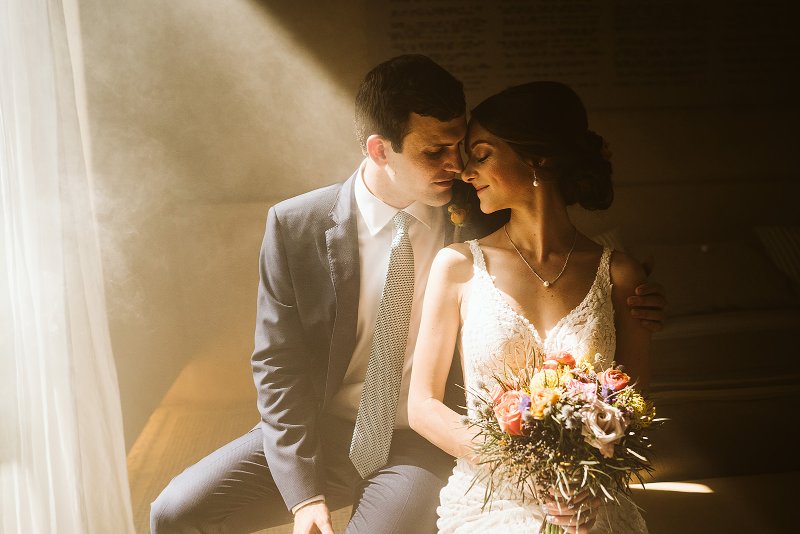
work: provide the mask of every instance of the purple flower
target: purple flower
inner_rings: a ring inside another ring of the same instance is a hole
[[[519,404],[519,409],[520,413],[524,413],[529,410],[531,403],[531,398],[528,396],[523,394],[521,397]]]
[[[589,403],[593,402],[597,396],[597,388],[596,383],[585,383],[577,380],[573,380],[568,383],[567,390],[568,395],[577,401]]]

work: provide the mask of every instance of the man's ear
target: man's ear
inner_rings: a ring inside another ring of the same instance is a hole
[[[366,144],[367,156],[378,165],[382,166],[387,164],[387,149],[386,145],[389,141],[381,135],[374,134],[367,137]]]

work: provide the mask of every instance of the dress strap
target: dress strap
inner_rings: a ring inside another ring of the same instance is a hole
[[[597,276],[602,288],[606,291],[610,290],[611,286],[610,273],[610,261],[613,250],[609,247],[605,246],[602,253],[598,270]]]
[[[474,268],[484,271],[486,271],[485,261],[483,253],[478,243],[478,239],[474,239],[467,242],[473,257],[473,264]]]

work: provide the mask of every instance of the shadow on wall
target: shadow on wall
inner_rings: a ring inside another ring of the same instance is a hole
[[[368,3],[364,0],[351,0],[312,9],[305,6],[279,0],[249,0],[258,7],[267,18],[279,23],[305,51],[313,55],[318,66],[326,70],[330,79],[336,81],[351,101],[354,97],[358,86],[363,76],[372,65],[368,52],[370,44],[364,31],[368,21]],[[353,143],[353,149],[357,152],[357,146]]]

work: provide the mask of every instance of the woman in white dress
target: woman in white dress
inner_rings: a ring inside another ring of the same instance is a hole
[[[442,402],[446,379],[456,345],[461,356],[469,407],[471,393],[498,371],[530,364],[534,353],[549,354],[565,350],[577,357],[601,353],[603,367],[615,361],[644,388],[648,382],[650,333],[629,313],[625,300],[646,277],[641,265],[624,253],[603,247],[578,232],[568,216],[567,206],[576,203],[588,209],[607,209],[613,198],[610,166],[602,137],[589,130],[585,107],[571,88],[557,82],[533,82],[506,90],[485,100],[472,111],[465,149],[469,158],[462,177],[476,188],[483,213],[510,209],[508,224],[482,239],[453,245],[440,251],[431,269],[414,359],[409,400],[409,417],[412,428],[436,445],[457,458],[456,468],[440,495],[438,530],[444,533],[536,532],[545,518],[571,532],[612,532],[616,534],[648,532],[637,507],[622,494],[618,504],[603,504],[584,493],[559,508],[553,500],[542,506],[530,497],[522,499],[510,487],[494,493],[490,505],[483,510],[485,484],[472,482],[482,468],[475,463],[473,444],[476,431]]]

